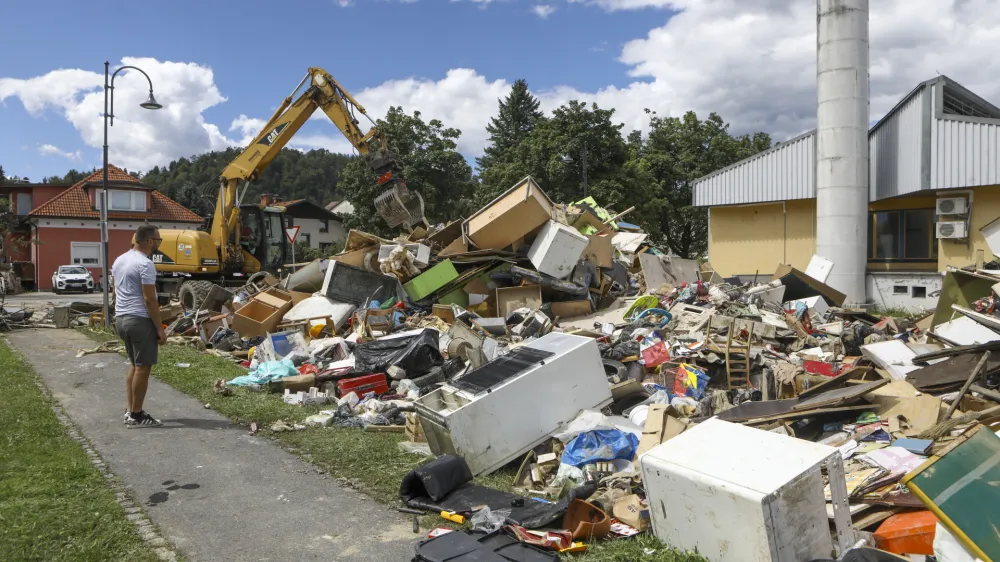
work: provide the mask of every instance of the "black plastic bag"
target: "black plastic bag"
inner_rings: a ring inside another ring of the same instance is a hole
[[[385,372],[391,365],[404,369],[407,378],[414,378],[427,373],[434,367],[442,365],[444,361],[439,349],[438,332],[432,329],[425,329],[418,335],[378,340],[359,344],[354,349],[356,372],[377,373]]]

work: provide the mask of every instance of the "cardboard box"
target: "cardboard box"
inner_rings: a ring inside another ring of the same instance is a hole
[[[551,200],[539,187],[532,176],[528,176],[473,215],[463,223],[464,236],[480,249],[488,249],[501,250],[509,246],[515,241],[539,229],[551,218],[555,205]]]
[[[585,249],[582,257],[596,266],[603,268],[608,268],[612,267],[613,251],[612,236],[591,235],[587,237],[589,241],[588,245]]]
[[[553,316],[562,319],[584,316],[593,313],[591,302],[588,298],[588,300],[552,302],[551,307]]]
[[[543,303],[541,293],[541,289],[539,285],[526,285],[515,287],[499,288],[495,290],[495,295],[497,311],[497,316],[505,318],[515,310],[526,307],[535,310],[541,307]]]
[[[666,404],[652,404],[649,408],[643,432],[637,450],[637,458],[647,451],[682,433],[688,427],[679,420],[680,415],[674,408]]]
[[[275,288],[271,288],[254,296],[251,301],[235,312],[232,324],[232,329],[245,338],[263,335],[276,330],[284,315],[293,306],[290,294]]]

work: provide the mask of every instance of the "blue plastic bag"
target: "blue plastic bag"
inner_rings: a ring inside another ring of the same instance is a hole
[[[619,459],[632,460],[635,456],[639,440],[633,433],[626,433],[616,429],[607,429],[605,430],[594,430],[580,434],[568,443],[561,458],[561,463],[578,467],[591,463]]]

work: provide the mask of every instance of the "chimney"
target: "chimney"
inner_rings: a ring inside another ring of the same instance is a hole
[[[847,295],[845,304],[863,304],[866,299],[865,271],[867,258],[869,175],[868,127],[869,121],[869,0],[817,0],[817,107],[816,180],[817,254],[835,263],[826,283]]]

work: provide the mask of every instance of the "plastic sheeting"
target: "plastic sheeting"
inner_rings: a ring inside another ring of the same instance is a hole
[[[579,467],[590,463],[620,459],[629,460],[634,459],[639,440],[634,434],[626,433],[616,429],[589,431],[579,435],[567,444],[562,456],[561,463]]]
[[[438,332],[432,329],[424,329],[418,335],[395,338],[386,338],[358,344],[354,350],[355,368],[357,372],[384,373],[390,365],[403,368],[409,379],[430,372],[433,367],[442,365],[444,360],[439,349]]]

